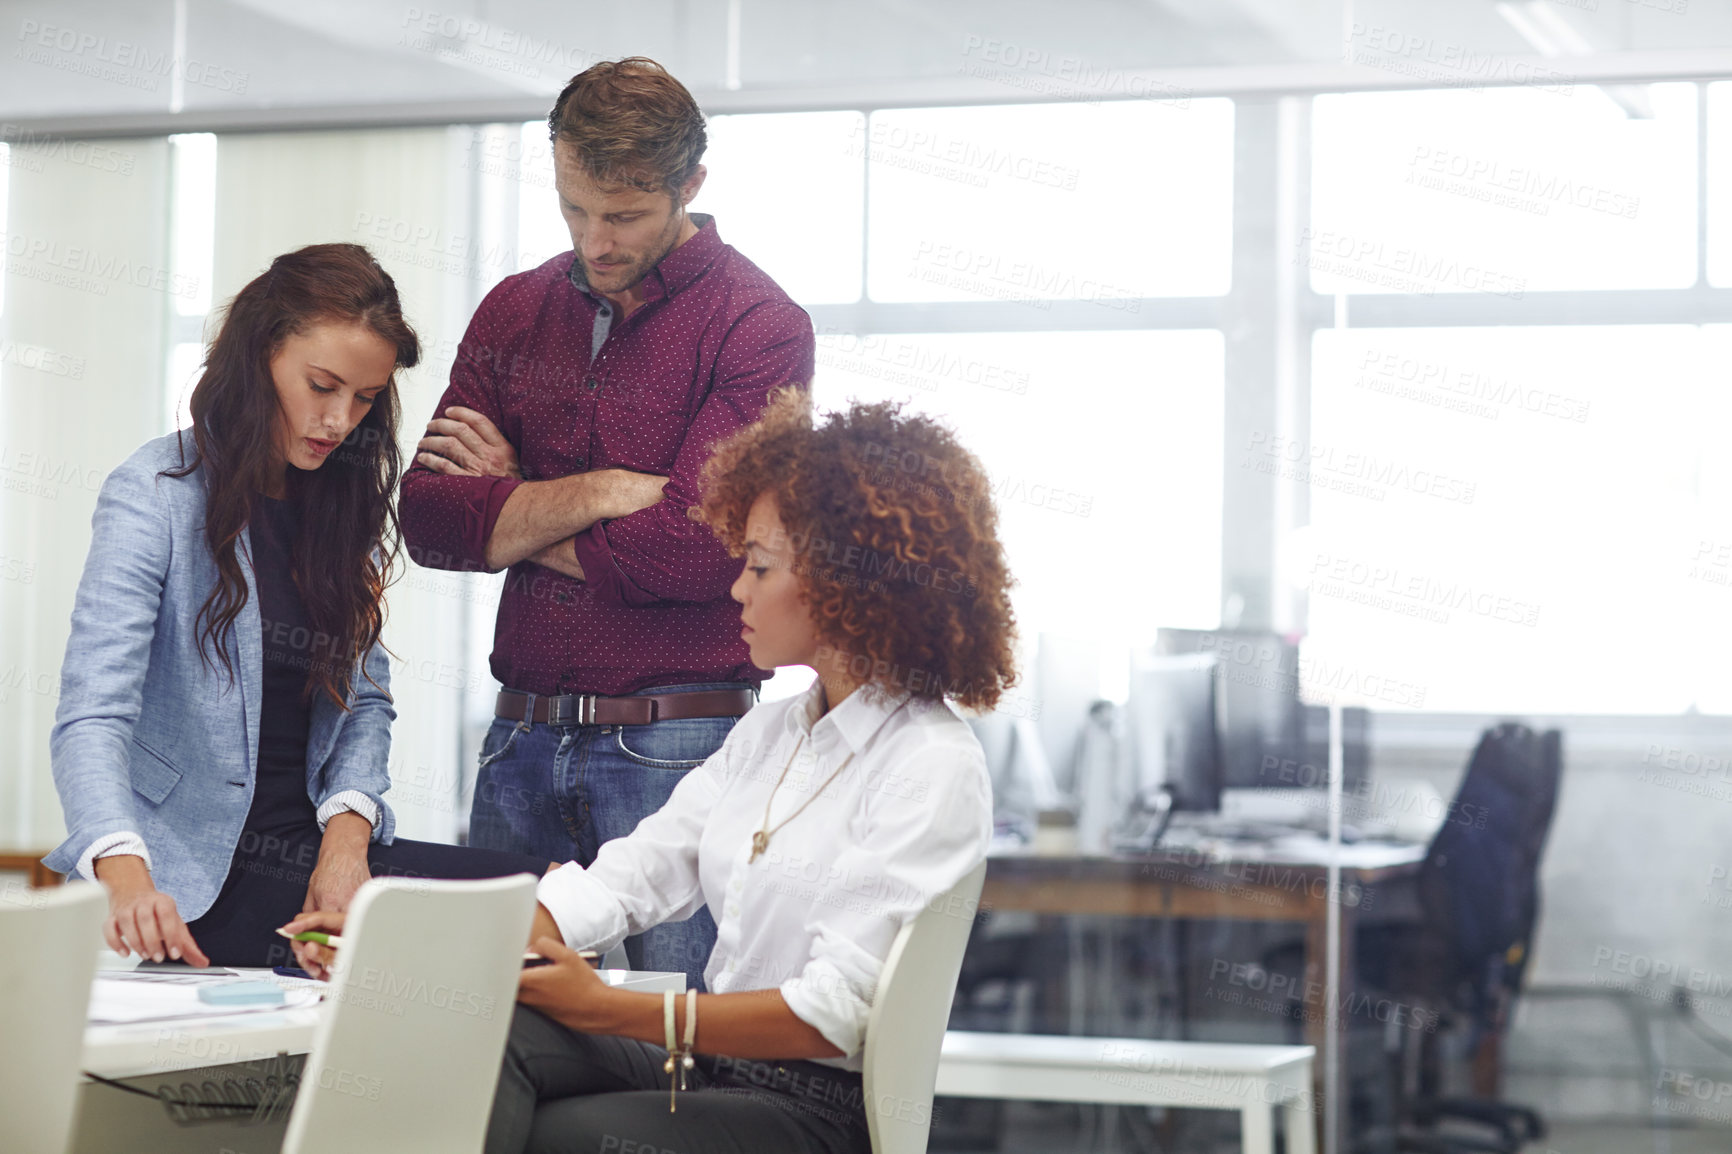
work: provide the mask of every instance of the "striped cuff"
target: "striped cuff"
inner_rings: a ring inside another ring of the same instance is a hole
[[[317,811],[317,821],[322,833],[332,817],[343,812],[354,812],[367,819],[372,828],[372,838],[376,839],[379,831],[380,811],[376,803],[365,794],[354,790],[345,790],[331,796]]]
[[[100,837],[93,841],[80,858],[76,868],[78,874],[89,880],[96,880],[94,864],[98,858],[110,856],[133,855],[143,858],[147,870],[151,869],[151,860],[145,844],[139,835],[130,831],[120,831]]]

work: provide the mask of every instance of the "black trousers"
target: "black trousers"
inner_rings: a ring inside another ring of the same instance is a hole
[[[806,1061],[759,1061],[700,1055],[672,1114],[669,1110],[669,1076],[664,1070],[666,1049],[633,1039],[585,1034],[564,1027],[535,1010],[518,1005],[515,1011],[486,1140],[485,1154],[813,1154],[870,1154],[861,1075]]]
[[[289,943],[273,931],[301,913],[323,835],[315,822],[266,832],[248,830],[243,833],[223,887],[210,909],[187,927],[213,965],[254,967],[296,964]],[[540,876],[550,866],[550,860],[489,850],[399,839],[389,845],[369,844],[367,856],[371,875],[448,879],[495,878],[525,872]]]

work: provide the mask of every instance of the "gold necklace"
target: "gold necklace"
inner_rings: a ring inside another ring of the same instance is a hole
[[[839,775],[852,759],[852,752],[839,764],[837,768],[811,796],[790,814],[772,828],[768,824],[773,797],[784,780],[804,740],[803,732],[793,750],[767,801],[762,828],[751,835],[752,851],[748,859],[749,865],[767,850],[771,836],[804,810]]]

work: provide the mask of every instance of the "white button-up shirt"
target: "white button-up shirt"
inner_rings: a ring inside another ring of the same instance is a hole
[[[819,718],[820,683],[805,695],[753,708],[733,729],[719,751],[683,778],[664,807],[643,820],[629,836],[605,843],[588,869],[569,863],[543,877],[537,892],[571,948],[603,950],[661,922],[682,920],[707,903],[717,924],[717,941],[704,974],[714,994],[778,988],[791,1010],[844,1053],[828,1064],[859,1071],[867,1019],[881,966],[900,928],[983,860],[991,834],[991,788],[981,747],[965,721],[942,701],[863,688]],[[764,826],[767,802],[772,832],[766,852],[750,863],[752,835]]]

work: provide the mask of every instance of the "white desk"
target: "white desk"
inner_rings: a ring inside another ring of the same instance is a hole
[[[104,1077],[119,1078],[164,1074],[182,1070],[272,1058],[281,1053],[304,1054],[310,1050],[317,1021],[331,1003],[325,1002],[298,1009],[86,1027],[82,1069]],[[684,991],[685,974],[604,970],[600,972],[609,984],[647,992]],[[269,977],[270,970],[238,970],[247,977]]]
[[[1158,919],[1212,919],[1293,922],[1305,925],[1304,980],[1316,991],[1324,988],[1330,910],[1338,910],[1341,942],[1351,943],[1368,894],[1376,893],[1375,911],[1366,915],[1381,918],[1417,910],[1417,883],[1427,847],[1415,843],[1361,842],[1334,847],[1317,835],[1300,831],[1277,838],[1250,840],[1213,836],[1208,829],[1179,828],[1150,854],[1093,857],[1038,854],[1029,849],[992,852],[980,907],[1052,915],[1086,914]],[[1321,1102],[1327,1058],[1336,1060],[1340,1087],[1345,1085],[1345,1014],[1339,1018],[1336,1047],[1329,1047],[1329,1014],[1306,1014],[1305,1037],[1318,1056],[1312,1071],[1318,1076],[1316,1100]],[[1352,949],[1341,951],[1340,990],[1356,990]],[[1331,860],[1340,865],[1342,899],[1332,903],[1327,883]]]
[[[1233,1110],[1241,1115],[1241,1143],[1244,1154],[1273,1154],[1276,1116],[1285,1117],[1286,1149],[1292,1154],[1315,1154],[1312,1090],[1314,1047],[952,1032],[945,1033],[936,1082],[936,1094],[950,1096]]]

